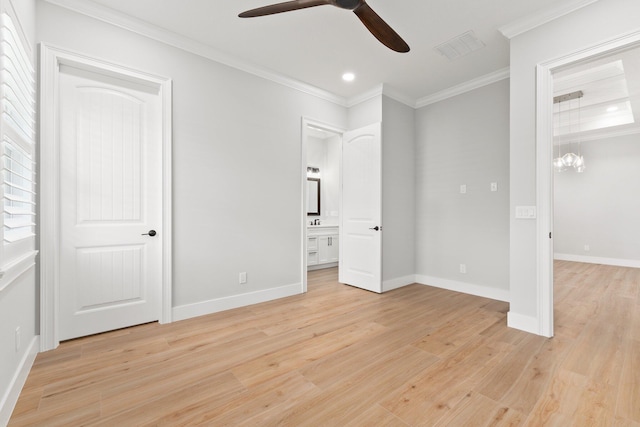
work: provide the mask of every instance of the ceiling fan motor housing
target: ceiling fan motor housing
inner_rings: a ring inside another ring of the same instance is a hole
[[[336,6],[340,8],[351,10],[352,10],[358,7],[362,1],[363,0],[332,0],[332,3]]]

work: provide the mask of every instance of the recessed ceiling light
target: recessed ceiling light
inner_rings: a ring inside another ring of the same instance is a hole
[[[614,112],[618,110],[619,109],[618,106],[612,106],[608,107],[606,111],[609,112]]]
[[[342,79],[347,82],[350,82],[354,80],[355,78],[355,74],[350,72],[349,72],[342,74]]]

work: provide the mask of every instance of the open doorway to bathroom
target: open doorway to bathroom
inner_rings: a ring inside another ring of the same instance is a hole
[[[303,142],[304,209],[303,216],[304,220],[303,233],[303,291],[307,292],[307,271],[326,270],[337,276],[340,260],[339,228],[340,220],[340,182],[342,139],[342,131],[304,119],[302,136]]]

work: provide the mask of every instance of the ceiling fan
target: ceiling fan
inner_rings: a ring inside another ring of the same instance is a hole
[[[323,5],[331,5],[336,7],[353,11],[361,21],[374,36],[387,47],[398,52],[408,52],[410,49],[407,43],[363,0],[294,0],[249,10],[238,15],[243,18],[263,16]]]

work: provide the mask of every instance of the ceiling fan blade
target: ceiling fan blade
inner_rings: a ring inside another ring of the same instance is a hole
[[[238,16],[243,18],[263,16],[296,10],[306,8],[324,5],[331,4],[328,0],[294,0],[262,7],[246,11],[239,14]]]
[[[392,50],[399,52],[409,52],[410,49],[408,45],[383,19],[363,0],[360,5],[356,7],[353,11],[367,28],[379,41]]]

